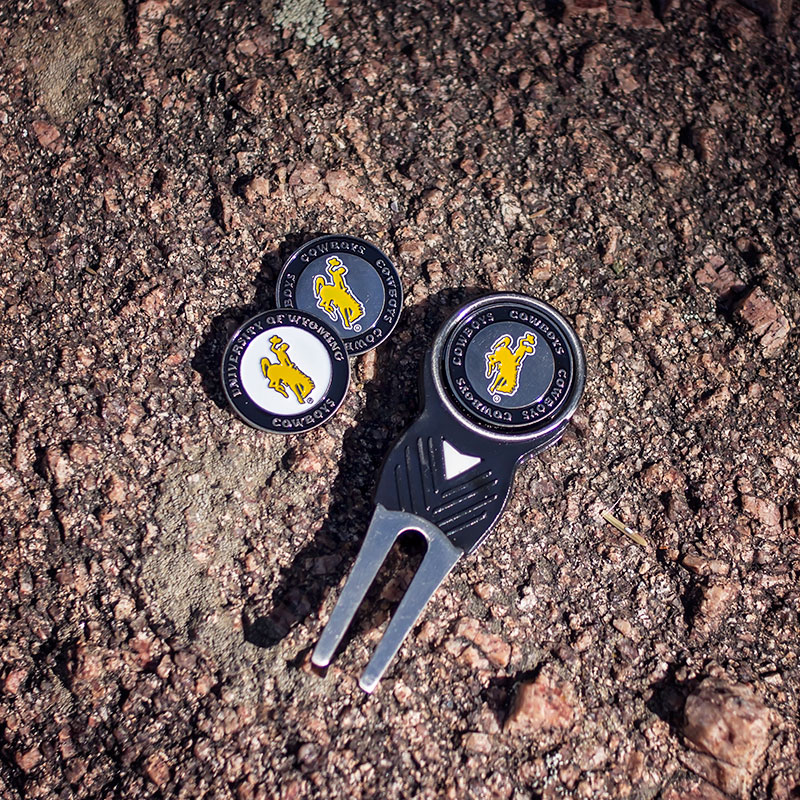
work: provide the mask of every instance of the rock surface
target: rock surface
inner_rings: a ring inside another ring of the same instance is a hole
[[[772,725],[771,713],[755,695],[750,687],[709,677],[687,698],[684,711],[685,719],[683,734],[692,747],[699,751],[700,755],[687,757],[685,761],[692,769],[727,793],[746,797],[769,742]]]
[[[684,711],[686,719],[683,734],[693,745],[726,762],[752,771],[766,748],[771,725],[769,711],[747,686],[726,683],[717,679],[707,679],[688,697]]]
[[[737,312],[741,319],[751,327],[754,335],[760,338],[761,343],[765,357],[770,358],[775,357],[781,350],[790,332],[790,324],[786,317],[781,313],[760,288],[756,287],[745,296],[737,305]]]
[[[800,360],[800,76],[798,3],[753,0],[757,13],[732,0],[639,3],[618,0],[355,3],[348,0],[65,0],[0,3],[0,719],[1,800],[167,798],[511,798],[719,798],[724,791],[763,800],[789,800],[800,793],[800,591]],[[421,555],[412,544],[399,543],[328,671],[313,669],[309,658],[369,523],[375,479],[387,449],[417,412],[418,366],[439,325],[467,298],[508,289],[544,298],[575,322],[589,365],[586,395],[560,445],[520,466],[506,512],[484,545],[458,565],[432,600],[373,696],[356,683]],[[406,293],[397,332],[380,349],[354,361],[350,394],[329,425],[306,436],[281,438],[246,428],[227,407],[219,385],[219,361],[228,335],[248,316],[273,305],[277,272],[293,248],[320,232],[347,232],[371,239],[396,261]],[[615,515],[650,543],[641,548],[599,518],[613,504]]]
[[[505,732],[532,734],[560,729],[569,729],[573,724],[577,700],[574,688],[569,682],[561,680],[550,670],[543,670],[535,680],[522,683],[518,688],[505,725]]]

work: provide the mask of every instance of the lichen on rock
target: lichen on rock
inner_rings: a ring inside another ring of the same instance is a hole
[[[325,21],[328,15],[324,0],[284,0],[276,11],[274,17],[274,26],[283,31],[292,30],[297,37],[312,47],[318,44],[336,47],[338,46],[338,39],[334,36],[326,38],[321,31],[321,27]]]

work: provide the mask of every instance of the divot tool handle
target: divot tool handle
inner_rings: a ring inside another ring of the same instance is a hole
[[[384,464],[376,492],[376,509],[355,564],[312,655],[314,665],[327,666],[392,545],[404,531],[416,530],[424,536],[428,547],[425,556],[360,679],[361,688],[371,693],[433,594],[461,557],[479,547],[503,511],[518,463],[558,442],[577,406],[586,380],[583,350],[573,329],[553,307],[520,294],[494,294],[466,304],[443,325],[426,356],[421,380],[422,412],[393,448]]]
[[[567,421],[540,441],[530,442],[497,441],[479,430],[469,427],[442,400],[436,390],[434,368],[444,367],[433,363],[433,350],[428,350],[420,386],[422,413],[395,444],[384,464],[374,500],[386,509],[407,512],[429,521],[445,534],[452,544],[466,553],[470,553],[480,545],[498,520],[506,504],[518,464],[554,444],[561,438]]]

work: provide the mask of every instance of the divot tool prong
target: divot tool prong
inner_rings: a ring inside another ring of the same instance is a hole
[[[412,530],[422,533],[428,543],[424,558],[359,683],[365,691],[371,692],[415,623],[427,602],[451,570],[463,551],[453,545],[437,527],[424,519],[405,512],[389,511],[378,503],[358,556],[335,608],[312,655],[312,663],[320,667],[327,666],[345,634],[358,608],[392,546],[402,533]]]

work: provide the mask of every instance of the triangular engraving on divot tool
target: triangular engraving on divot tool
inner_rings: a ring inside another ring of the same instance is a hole
[[[445,479],[450,480],[467,471],[476,465],[481,462],[481,458],[460,452],[447,441],[442,441],[443,449],[445,473]]]

